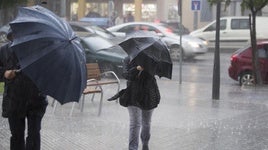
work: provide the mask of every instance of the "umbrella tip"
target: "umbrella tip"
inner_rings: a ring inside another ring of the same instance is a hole
[[[71,39],[69,39],[69,42],[73,41],[75,39],[79,37],[76,36]]]

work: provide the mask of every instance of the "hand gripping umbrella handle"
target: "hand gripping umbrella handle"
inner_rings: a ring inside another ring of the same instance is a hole
[[[21,69],[17,69],[16,71],[15,69],[15,73],[20,73],[21,71]]]

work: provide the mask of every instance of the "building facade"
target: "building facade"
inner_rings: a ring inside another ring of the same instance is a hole
[[[79,18],[86,16],[90,11],[97,12],[101,16],[106,17],[110,17],[120,15],[120,14],[125,15],[130,12],[135,16],[135,21],[153,21],[158,20],[165,21],[170,20],[175,21],[179,21],[180,17],[178,14],[178,0],[31,0],[34,2],[29,2],[28,6],[40,3],[41,1],[45,1],[48,3],[45,6],[54,12],[61,17],[63,17],[69,20],[79,20]],[[186,27],[191,31],[204,26],[216,18],[216,6],[210,6],[206,0],[180,0],[182,7],[182,24]],[[226,4],[222,3],[221,16],[235,16],[248,15],[250,11],[241,12],[241,8],[240,5],[242,0],[232,0],[231,4],[225,10],[225,5]],[[193,2],[198,1],[200,6],[198,10],[193,10]],[[262,16],[268,16],[268,7],[265,7],[262,11]]]

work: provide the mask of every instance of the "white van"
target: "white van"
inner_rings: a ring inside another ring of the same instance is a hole
[[[237,17],[222,17],[220,20],[220,48],[226,48],[235,49],[240,48],[244,46],[250,42],[249,20],[249,16],[244,16],[240,17],[236,16]],[[207,40],[209,49],[210,48],[215,48],[216,20],[215,20],[204,27],[200,29],[194,31],[190,33],[192,35],[196,37],[198,37],[202,39]],[[256,17],[256,31],[257,39],[264,40],[264,39],[268,39],[268,17]]]

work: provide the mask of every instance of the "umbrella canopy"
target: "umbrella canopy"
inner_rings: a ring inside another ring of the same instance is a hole
[[[146,71],[152,75],[157,75],[160,77],[165,77],[171,79],[172,77],[172,65],[173,67],[172,61],[170,57],[169,51],[167,47],[156,34],[150,33],[152,32],[136,31],[138,32],[133,32],[127,35],[127,39],[122,42],[118,44],[126,51],[130,58],[130,61],[142,66],[144,69]]]
[[[74,33],[69,24],[47,9],[40,6],[35,6],[31,7],[23,7],[19,8],[17,18],[9,24],[13,32],[14,40],[12,46],[12,48],[17,56],[21,67],[21,71],[31,78],[32,80],[43,93],[49,95],[54,98],[62,104],[73,101],[78,101],[86,85],[86,62],[84,52],[79,40]]]

